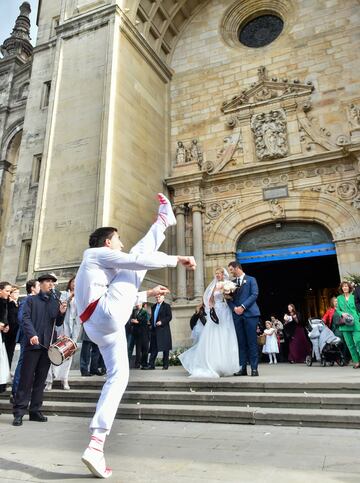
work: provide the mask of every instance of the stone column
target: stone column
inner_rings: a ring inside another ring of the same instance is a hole
[[[194,297],[201,299],[203,295],[204,289],[204,275],[203,252],[203,247],[202,224],[202,218],[203,206],[201,202],[191,204],[192,213],[193,233],[193,254],[197,263],[197,267],[194,273]]]
[[[177,255],[186,255],[185,248],[185,205],[179,205],[175,207],[175,211],[177,223],[176,228],[176,237]],[[185,300],[187,295],[186,284],[186,269],[182,265],[178,264],[177,269],[177,300],[181,299]]]

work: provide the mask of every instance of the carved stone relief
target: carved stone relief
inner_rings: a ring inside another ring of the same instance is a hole
[[[251,128],[254,134],[256,153],[257,157],[261,160],[275,159],[283,157],[288,154],[287,131],[286,118],[283,110],[271,110],[271,111],[254,115],[251,120]]]
[[[317,119],[313,116],[308,114],[311,109],[311,104],[307,103],[303,106],[303,110],[305,115],[300,116],[299,114],[297,117],[299,125],[300,141],[304,146],[306,151],[313,151],[316,147],[320,147],[320,151],[326,151],[333,150],[337,148],[336,144],[332,142],[331,137],[331,132],[325,128],[320,125]]]
[[[240,203],[240,199],[234,199],[232,200],[221,200],[213,202],[206,203],[205,208],[205,230],[210,231],[213,225],[218,218],[225,212],[230,210]]]
[[[187,148],[182,140],[177,141],[176,155],[176,164],[179,165],[192,162],[196,162],[201,170],[203,162],[203,154],[201,148],[197,139],[193,139]]]
[[[275,220],[280,219],[284,219],[285,217],[285,210],[283,206],[280,203],[278,199],[273,199],[269,201],[269,205],[272,219]]]
[[[350,140],[353,142],[359,142],[360,140],[360,108],[359,104],[354,102],[349,105],[347,109],[347,112],[349,124]]]
[[[227,136],[223,139],[223,143],[222,147],[218,149],[216,162],[209,160],[203,165],[203,170],[209,174],[212,173],[216,173],[222,171],[228,164],[232,163],[236,164],[236,160],[242,155],[243,151],[241,133],[240,130],[238,135],[234,134]]]
[[[266,102],[267,104],[294,96],[298,97],[309,96],[314,88],[313,84],[310,81],[306,83],[301,83],[299,79],[290,80],[286,78],[279,79],[276,77],[269,78],[269,77],[264,66],[260,66],[258,69],[258,81],[251,84],[249,88],[242,90],[240,94],[234,97],[229,101],[224,101],[221,109],[224,114],[230,114],[247,108],[256,104]]]
[[[349,204],[355,208],[360,210],[360,176],[357,176],[355,180],[351,180],[343,182],[334,183],[330,183],[325,185],[319,186],[315,186],[310,188],[311,191],[322,193],[335,196],[336,198]]]

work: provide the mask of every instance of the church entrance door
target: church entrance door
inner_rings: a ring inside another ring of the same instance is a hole
[[[339,274],[335,247],[330,233],[323,226],[313,223],[291,222],[284,222],[264,226],[248,232],[238,242],[237,258],[241,263],[245,272],[257,279],[259,286],[259,303],[263,320],[267,319],[273,314],[282,319],[289,303],[293,303],[305,318],[322,316],[329,302],[330,297],[337,294],[337,288],[339,284]]]

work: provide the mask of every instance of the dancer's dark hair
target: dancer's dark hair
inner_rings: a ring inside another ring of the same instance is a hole
[[[103,247],[105,243],[105,242],[108,238],[110,240],[114,233],[117,232],[117,228],[111,227],[101,227],[97,229],[90,235],[89,240],[89,248]]]

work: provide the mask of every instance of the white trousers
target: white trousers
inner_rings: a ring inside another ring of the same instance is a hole
[[[129,376],[129,367],[125,329],[125,325],[129,319],[137,297],[138,290],[147,271],[121,270],[111,283],[106,293],[101,298],[92,316],[85,322],[84,327],[89,338],[97,345],[103,357],[107,372],[107,378],[98,401],[95,414],[90,424],[90,430],[100,429],[109,434],[120,402],[127,385]],[[132,249],[130,253],[151,253],[158,250],[165,238],[164,233],[166,227],[159,223],[154,223],[146,235]]]

